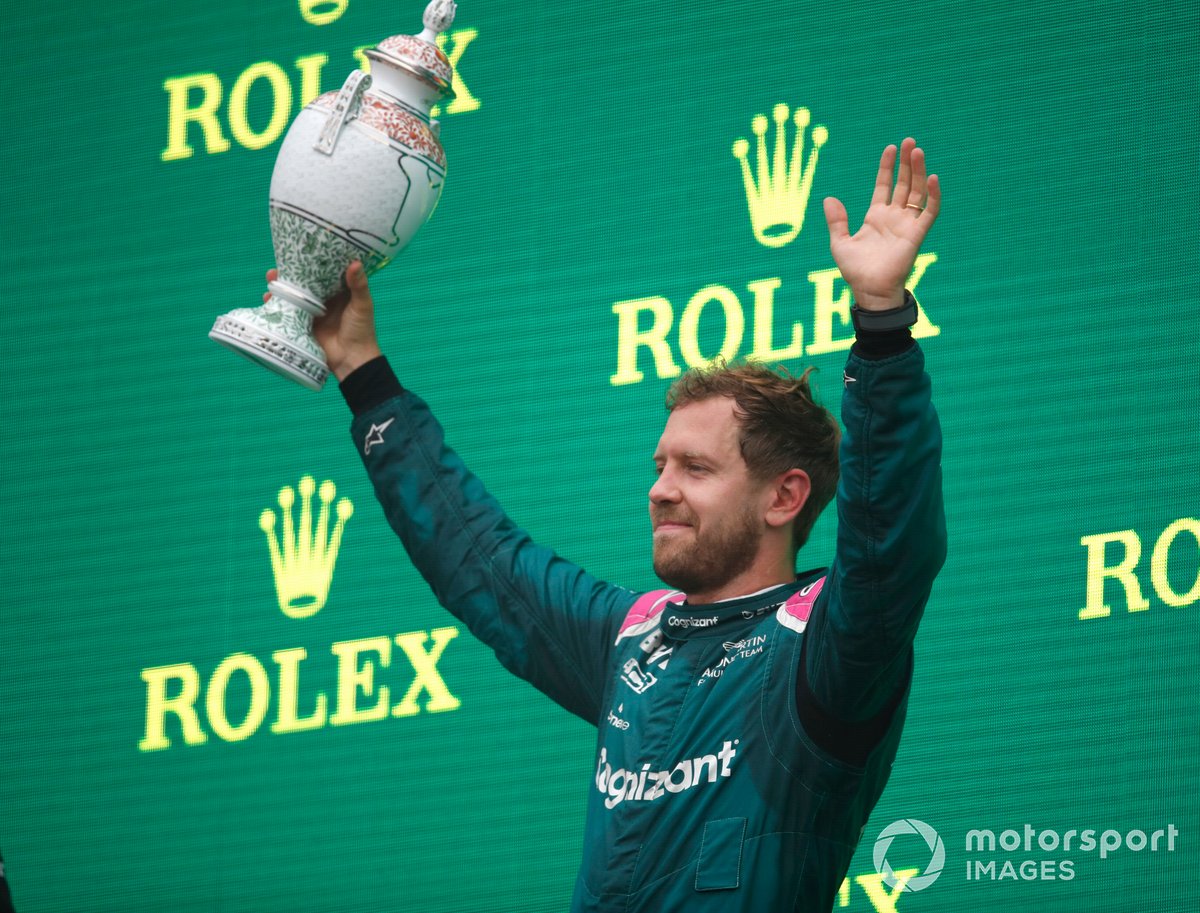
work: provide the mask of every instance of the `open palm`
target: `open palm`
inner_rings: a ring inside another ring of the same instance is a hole
[[[823,202],[830,235],[831,253],[844,278],[851,288],[856,306],[864,310],[881,310],[902,306],[904,287],[922,243],[937,217],[941,200],[940,185],[936,175],[927,175],[924,153],[912,138],[905,138],[899,150],[899,171],[893,188],[893,175],[898,149],[892,144],[883,151],[870,206],[860,229],[852,236],[849,231],[847,210],[840,200],[830,197]]]

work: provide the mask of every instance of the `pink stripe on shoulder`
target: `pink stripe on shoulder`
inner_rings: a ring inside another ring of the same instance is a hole
[[[639,635],[650,629],[667,604],[679,604],[685,600],[686,594],[680,591],[668,590],[654,590],[639,596],[627,614],[620,628],[617,640]]]
[[[792,595],[779,609],[777,613],[777,621],[786,627],[797,632],[804,632],[814,604],[822,588],[826,578],[822,577]]]

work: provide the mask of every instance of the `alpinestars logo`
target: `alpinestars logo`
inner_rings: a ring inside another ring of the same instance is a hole
[[[613,769],[607,759],[607,749],[601,748],[595,780],[596,786],[600,793],[606,796],[604,803],[609,810],[624,801],[653,801],[668,793],[680,793],[704,783],[715,783],[720,778],[728,778],[731,774],[731,767],[740,740],[725,741],[718,752],[680,761],[668,770],[650,771],[651,763],[644,763],[640,770]]]
[[[748,160],[750,143],[742,137],[733,143],[732,152],[740,162],[751,222],[755,237],[762,245],[774,248],[784,247],[796,238],[802,230],[820,149],[828,139],[828,129],[822,125],[815,126],[811,133],[812,145],[807,162],[803,162],[804,134],[812,116],[807,108],[797,108],[792,119],[796,127],[789,157],[787,135],[789,107],[781,102],[772,110],[775,132],[773,152],[768,156],[766,135],[769,126],[767,116],[760,114],[752,119],[752,130],[757,139],[754,172]]]
[[[372,424],[364,439],[363,451],[365,455],[369,455],[373,447],[384,443],[384,437],[383,433],[392,425],[396,419],[392,418],[381,424]]]
[[[330,479],[322,482],[318,491],[314,478],[307,475],[299,480],[300,512],[298,525],[293,513],[297,491],[290,486],[281,487],[277,497],[282,517],[280,535],[276,533],[277,518],[274,510],[267,508],[260,515],[259,524],[267,538],[279,607],[290,618],[308,618],[325,606],[345,524],[353,513],[353,503],[344,497],[337,502],[333,530],[329,529],[336,487]],[[320,505],[314,530],[313,493],[319,493]]]

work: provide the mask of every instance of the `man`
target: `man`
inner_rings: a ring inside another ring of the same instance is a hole
[[[582,864],[571,905],[573,911],[829,911],[896,754],[911,680],[913,636],[946,551],[940,472],[940,434],[919,349],[908,332],[918,313],[903,285],[940,206],[940,187],[912,138],[883,152],[869,212],[853,237],[841,202],[824,201],[833,257],[854,294],[856,339],[845,370],[836,556],[829,570],[795,572],[795,553],[834,489],[839,460],[837,424],[810,398],[806,382],[750,365],[690,373],[672,388],[667,425],[653,457],[659,474],[649,493],[655,571],[673,590],[639,595],[604,583],[529,540],[443,442],[442,430],[422,401],[402,388],[376,344],[371,296],[360,263],[347,270],[348,291],[314,329],[355,417],[351,430],[389,521],[440,601],[496,652],[502,664],[599,729]]]

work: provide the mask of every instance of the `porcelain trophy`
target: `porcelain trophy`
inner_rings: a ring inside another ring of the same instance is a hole
[[[310,389],[320,390],[329,374],[323,353],[311,334],[313,317],[325,313],[324,303],[342,288],[345,269],[358,258],[369,275],[382,268],[408,243],[437,206],[446,173],[446,160],[439,136],[439,122],[429,119],[433,105],[453,99],[451,65],[435,39],[451,25],[457,5],[451,0],[432,0],[425,11],[420,34],[392,36],[364,53],[371,62],[370,75],[355,69],[340,90],[317,96],[297,115],[282,143],[271,177],[269,219],[279,278],[269,283],[270,299],[260,307],[236,309],[218,318],[208,336],[217,342]]]

